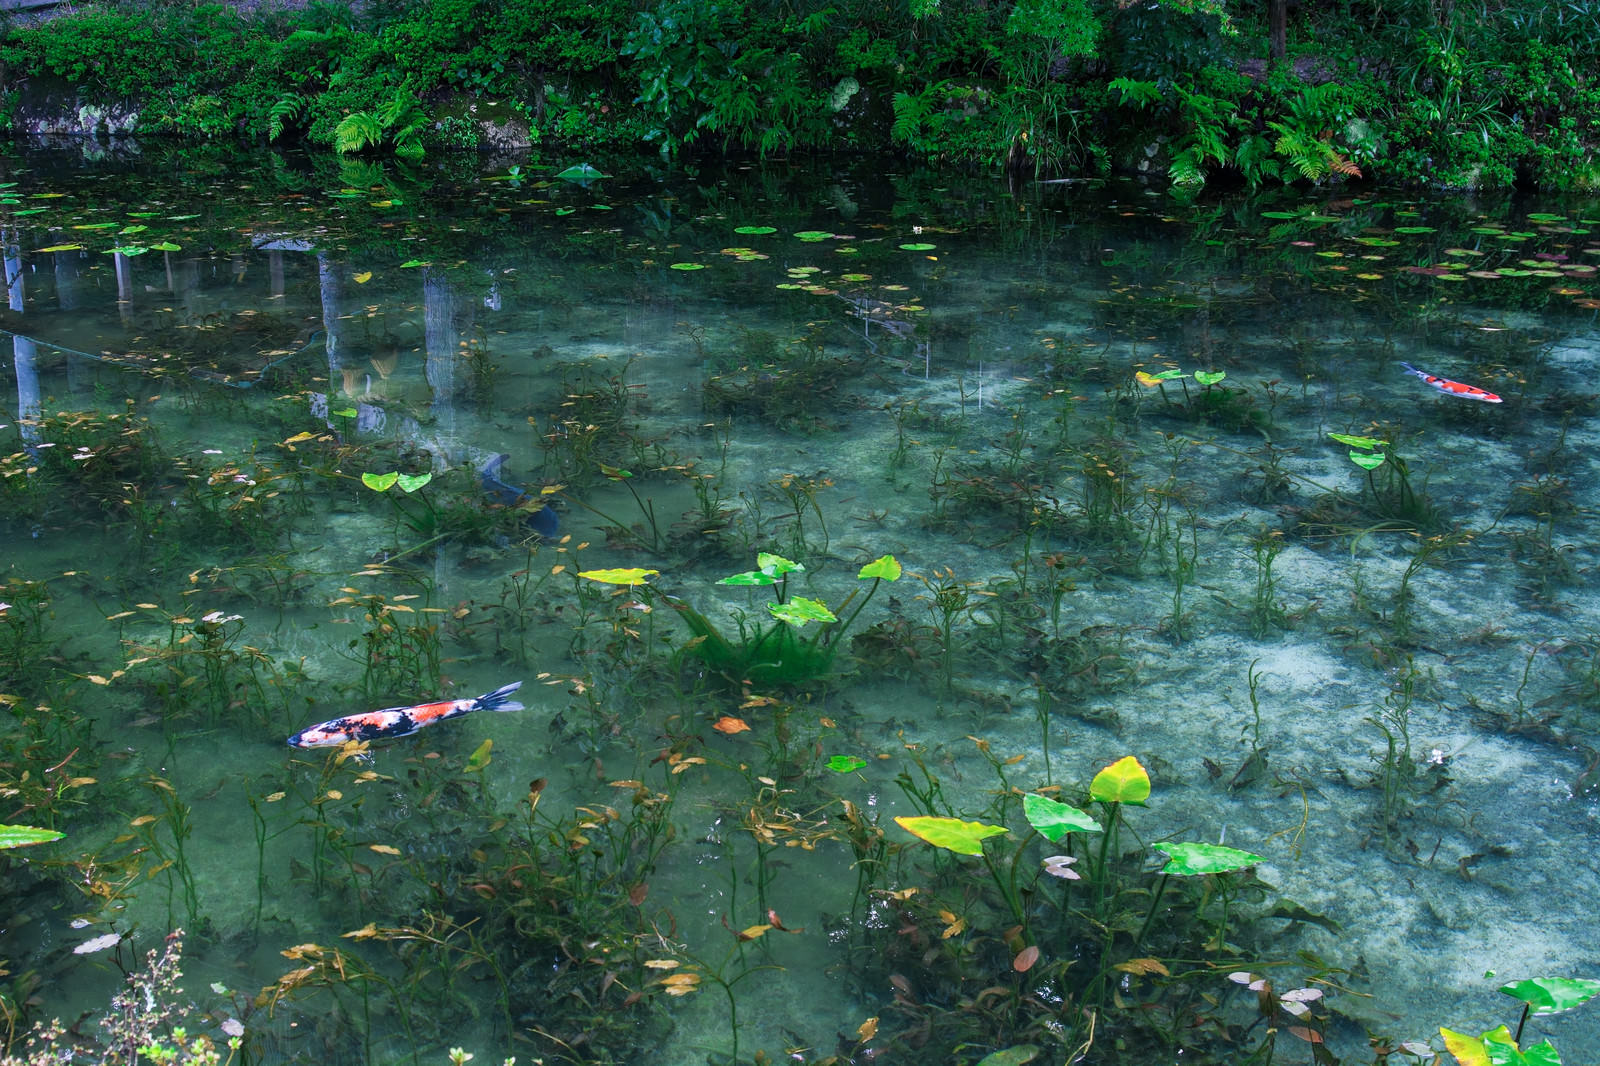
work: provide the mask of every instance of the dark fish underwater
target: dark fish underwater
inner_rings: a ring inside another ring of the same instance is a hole
[[[515,507],[538,498],[538,494],[505,482],[498,477],[500,467],[510,456],[506,452],[492,456],[480,469],[480,483],[483,490],[494,502],[510,507]],[[528,513],[525,519],[526,525],[542,537],[549,539],[556,537],[559,532],[559,515],[547,502],[542,508]]]

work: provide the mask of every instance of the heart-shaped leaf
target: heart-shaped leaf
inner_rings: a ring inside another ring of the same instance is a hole
[[[366,472],[361,475],[362,483],[368,488],[378,492],[384,492],[395,485],[400,475],[396,472],[390,472],[381,474]]]
[[[852,773],[866,766],[867,761],[857,756],[849,755],[832,755],[825,764],[829,770],[838,773]]]
[[[431,482],[433,476],[430,472],[417,475],[398,474],[397,479],[398,486],[408,494],[416,491]]]
[[[902,573],[901,564],[891,555],[885,555],[863,566],[858,573],[858,579],[879,579],[892,582],[898,580]]]
[[[1200,384],[1204,386],[1210,386],[1216,384],[1226,378],[1226,372],[1222,371],[1211,372],[1207,371],[1195,371],[1194,376],[1195,380]]]
[[[1372,470],[1382,465],[1386,460],[1386,456],[1381,453],[1351,451],[1348,454],[1351,461],[1356,465],[1366,470]]]
[[[904,817],[898,816],[894,819],[902,828],[930,844],[962,854],[981,855],[983,838],[1008,833],[1005,827],[965,821],[956,818],[925,816]]]
[[[1553,1014],[1576,1008],[1600,993],[1600,981],[1576,978],[1538,977],[1509,983],[1500,987],[1500,992],[1528,1004],[1536,1015]]]
[[[1101,827],[1089,814],[1071,806],[1038,794],[1030,793],[1024,796],[1024,814],[1030,825],[1050,842],[1057,842],[1069,832],[1101,832]]]
[[[1143,805],[1151,792],[1151,784],[1148,774],[1135,757],[1127,756],[1101,770],[1092,781],[1090,787],[1090,798],[1100,802],[1116,802]]]
[[[1196,842],[1156,843],[1153,848],[1168,855],[1168,861],[1161,873],[1182,876],[1223,873],[1248,867],[1266,861],[1262,856],[1221,845]]]
[[[62,839],[65,834],[58,831],[18,825],[0,825],[0,849],[7,849],[44,843]]]
[[[806,569],[803,565],[776,554],[761,551],[757,556],[758,569],[765,573],[776,577],[795,572],[802,572]]]
[[[629,568],[615,568],[584,571],[578,573],[577,577],[607,584],[630,586],[647,585],[647,577],[660,573],[655,569]]]
[[[798,596],[783,604],[768,604],[769,613],[778,620],[799,627],[813,621],[828,623],[837,622],[837,617],[820,601]]]

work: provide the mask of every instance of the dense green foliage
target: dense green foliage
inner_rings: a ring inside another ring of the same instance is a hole
[[[299,137],[346,152],[378,150],[416,158],[431,146],[476,146],[485,120],[525,125],[533,144],[751,151],[766,155],[825,149],[893,149],[924,158],[1063,174],[1096,174],[1113,167],[1165,168],[1180,188],[1227,179],[1254,185],[1357,177],[1457,186],[1591,187],[1600,182],[1600,1],[1488,0],[1446,5],[1424,0],[1304,0],[1289,14],[1286,56],[1268,62],[1269,0],[1180,0],[1133,5],[1111,0],[810,0],[781,4],[743,4],[725,0],[392,0],[359,6],[319,0],[302,10],[244,13],[220,4],[150,6],[129,1],[9,28],[0,44],[6,108],[13,115],[25,90],[59,78],[92,103],[131,102],[144,132],[264,140]]]

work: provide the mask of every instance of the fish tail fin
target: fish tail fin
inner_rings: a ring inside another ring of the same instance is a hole
[[[522,685],[521,680],[501,687],[477,698],[475,709],[479,709],[505,712],[516,711],[525,709],[522,703],[510,699],[511,694],[517,691]]]
[[[1400,361],[1399,364],[1409,373],[1420,376],[1426,376],[1426,374],[1408,362],[1404,361]]]

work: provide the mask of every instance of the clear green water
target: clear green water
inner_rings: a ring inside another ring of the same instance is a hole
[[[1179,202],[1134,183],[1007,190],[985,178],[842,169],[638,172],[580,187],[542,174],[176,158],[90,166],[43,155],[8,160],[4,231],[9,289],[1,686],[15,720],[0,757],[5,821],[59,827],[67,839],[8,856],[7,994],[39,1018],[101,1009],[135,958],[181,924],[196,1027],[242,1019],[251,1062],[441,1062],[448,1046],[546,1061],[696,1063],[738,1056],[971,1060],[1018,1043],[1094,1062],[1265,1061],[1254,996],[1226,977],[1242,969],[1325,991],[1309,1023],[1344,1062],[1371,1062],[1367,1033],[1391,1042],[1516,1022],[1503,980],[1594,975],[1600,624],[1591,588],[1600,204],[1362,199]],[[805,564],[783,590],[850,613],[862,565],[893,554],[906,574],[879,587],[819,677],[784,681],[799,652],[728,674],[668,599],[690,603],[726,637],[769,620],[770,590],[717,585],[763,550]],[[1102,836],[1032,837],[1018,797],[1038,789],[1108,820],[1085,791],[1097,770],[1133,754],[1154,782],[1147,809],[1127,808],[1104,890],[1042,876],[1040,859],[1063,850],[1092,866]],[[523,712],[472,715],[348,758],[282,743],[309,723],[376,707],[476,694],[520,678]],[[1224,937],[1202,935],[1223,913],[1205,878],[1162,878],[1157,842],[1215,842],[1261,855],[1257,885],[1230,904]],[[545,539],[482,491],[477,467],[503,451],[505,481],[551,492],[561,530]],[[921,844],[891,818],[933,813],[1007,827],[980,859]],[[1594,1008],[1531,1023],[1574,1063],[1600,1057]],[[1398,361],[1501,394],[1501,405],[1440,395]],[[633,591],[574,577],[610,567],[658,571]],[[390,471],[433,479],[411,494],[360,481]],[[119,949],[72,952],[107,931],[128,935]],[[270,1009],[257,992],[306,966]],[[1226,377],[1140,383],[1168,368]],[[1307,1047],[1282,1034],[1278,1061],[1306,1061]],[[673,973],[700,979],[690,995],[667,995]]]

